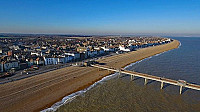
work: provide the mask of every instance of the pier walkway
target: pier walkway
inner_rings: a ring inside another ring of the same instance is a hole
[[[179,80],[179,81],[166,78],[155,76],[141,73],[130,71],[123,69],[119,68],[121,69],[118,69],[111,67],[103,65],[95,64],[96,65],[92,65],[90,66],[95,67],[97,68],[106,70],[111,71],[118,72],[120,77],[121,73],[130,75],[131,76],[131,80],[135,80],[134,79],[135,76],[140,77],[145,79],[144,85],[146,85],[148,82],[148,80],[152,80],[156,81],[161,82],[161,89],[163,89],[164,83],[168,84],[177,85],[175,86],[180,86],[180,94],[182,94],[182,91],[183,87],[196,90],[200,90],[200,85],[199,85],[188,83],[185,81]]]

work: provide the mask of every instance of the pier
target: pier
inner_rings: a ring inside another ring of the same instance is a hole
[[[147,85],[148,81],[149,80],[153,80],[161,83],[160,89],[163,89],[164,84],[169,84],[177,86],[180,86],[180,90],[179,91],[181,95],[182,93],[182,91],[183,87],[196,90],[200,90],[200,85],[198,85],[185,82],[187,81],[179,80],[179,81],[166,78],[150,75],[136,72],[130,71],[123,69],[120,68],[118,69],[111,67],[103,65],[96,64],[94,65],[90,65],[90,66],[98,68],[99,70],[102,69],[110,71],[118,72],[119,73],[118,76],[119,78],[122,73],[125,74],[127,74],[131,76],[131,81],[135,79],[134,78],[136,75],[137,77],[144,78],[144,85]]]

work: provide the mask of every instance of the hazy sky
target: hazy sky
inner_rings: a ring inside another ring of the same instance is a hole
[[[163,34],[200,34],[200,0],[0,0],[0,33],[51,33],[74,34],[150,34]]]

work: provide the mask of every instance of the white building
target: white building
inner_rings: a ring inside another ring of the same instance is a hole
[[[123,45],[119,45],[119,49],[122,51],[128,52],[132,50],[132,48],[130,47],[126,47]]]
[[[112,52],[116,50],[114,48],[104,47],[106,46],[102,47],[101,48],[105,51]]]
[[[31,52],[31,55],[35,55],[40,56],[42,54],[35,52]]]
[[[48,57],[44,57],[45,65],[54,65],[58,64],[58,58]]]

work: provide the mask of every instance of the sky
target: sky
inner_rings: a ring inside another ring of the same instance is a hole
[[[173,34],[196,35],[200,35],[200,0],[0,0],[0,33],[25,33],[60,34],[95,34],[99,35],[112,34],[126,35],[139,34],[169,34],[167,35]]]

